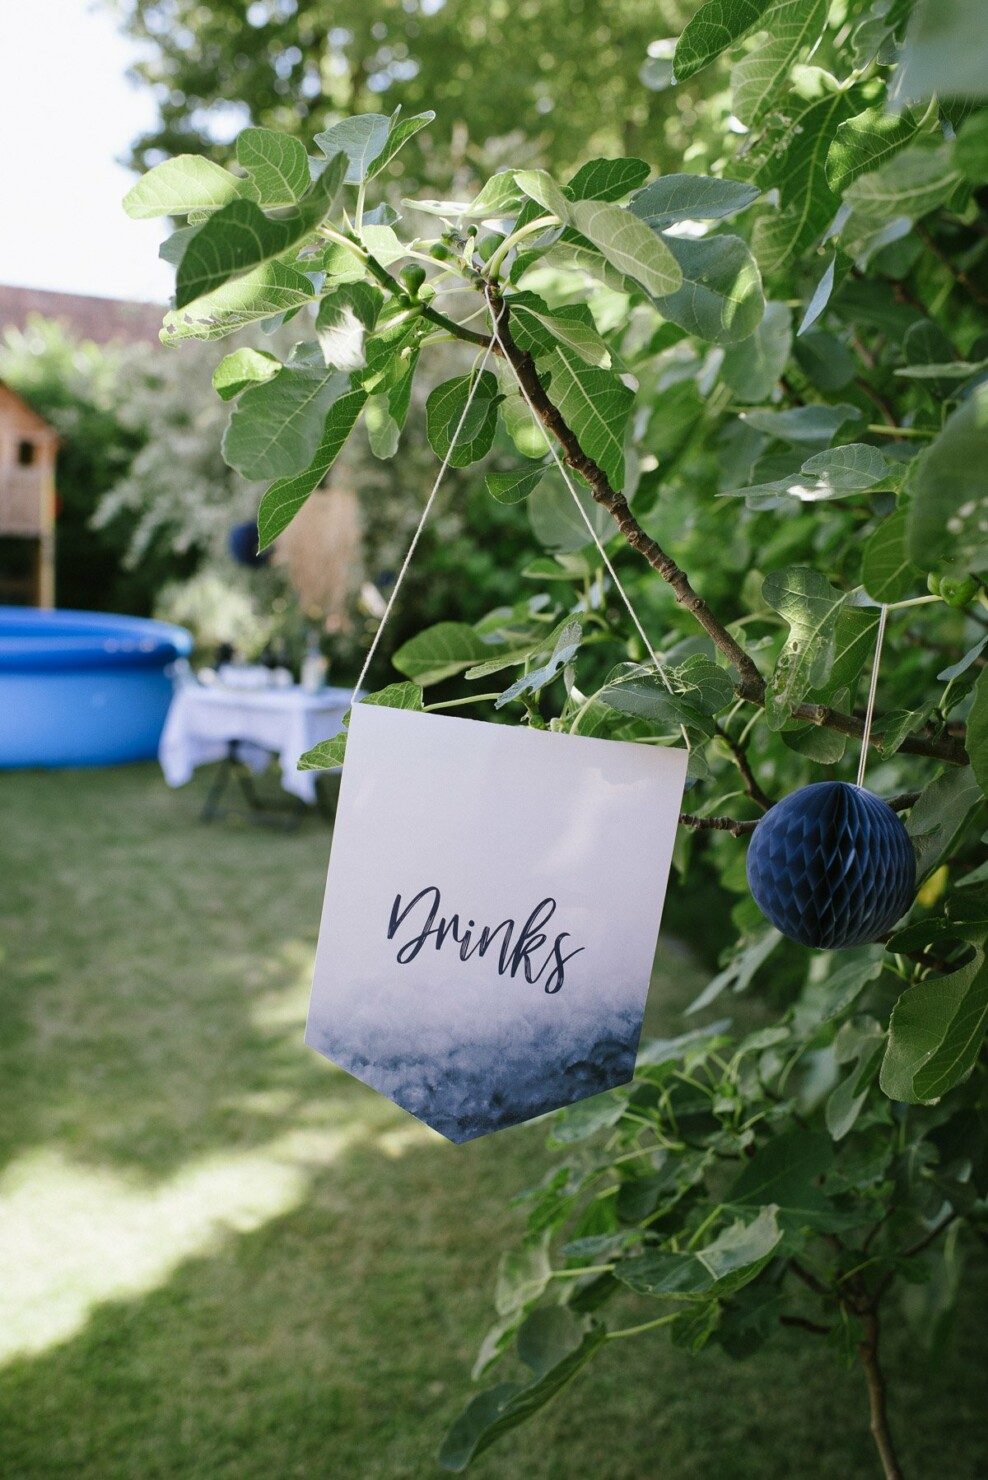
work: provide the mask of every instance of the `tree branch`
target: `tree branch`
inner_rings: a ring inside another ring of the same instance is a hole
[[[489,338],[458,323],[407,292],[400,281],[396,278],[364,247],[354,234],[348,239],[348,245],[352,245],[364,256],[367,268],[383,287],[405,306],[418,309],[422,317],[460,340],[486,349],[490,342]],[[499,352],[495,344],[494,351]]]
[[[812,723],[858,739],[863,737],[863,720],[854,715],[847,715],[826,706],[812,703],[801,703],[792,709],[792,717],[805,719]],[[959,740],[949,736],[942,736],[936,739],[917,736],[907,736],[898,747],[903,753],[926,756],[959,765],[966,765],[968,757],[963,745]],[[880,744],[880,738],[872,734],[871,745],[876,749]]]
[[[510,334],[508,305],[491,283],[484,289],[506,354],[543,424],[560,443],[566,462],[589,484],[593,498],[610,512],[626,540],[671,587],[677,602],[690,612],[736,669],[740,679],[738,690],[740,696],[760,703],[764,696],[765,684],[754,662],[691,586],[687,575],[635,519],[623,494],[613,489],[604,471],[584,453],[577,438],[542,388],[532,356],[517,347]]]
[[[870,1415],[870,1428],[882,1466],[885,1480],[903,1480],[903,1474],[896,1455],[888,1421],[886,1383],[879,1359],[879,1322],[877,1313],[873,1309],[863,1315],[864,1336],[858,1347],[860,1358],[865,1372],[868,1388]]]
[[[802,1329],[815,1334],[828,1335],[834,1330],[833,1326],[826,1325],[801,1316],[793,1315],[781,1315],[779,1319],[781,1325]]]
[[[754,820],[745,821],[719,816],[700,816],[695,814],[681,813],[679,817],[679,824],[695,830],[719,830],[726,831],[737,837],[749,834],[754,831],[757,824]]]
[[[735,763],[742,777],[748,796],[763,810],[768,810],[773,804],[758,782],[749,763],[745,746],[733,737],[721,726],[717,725],[716,730],[731,752]]]
[[[688,610],[739,674],[735,689],[740,698],[763,708],[767,686],[755,663],[691,585],[688,576],[636,520],[623,494],[613,489],[604,471],[584,453],[576,436],[547,395],[539,379],[533,358],[514,343],[508,323],[509,305],[489,281],[483,287],[504,348],[495,343],[493,352],[507,356],[544,426],[557,439],[566,461],[589,485],[593,499],[610,512],[626,540],[670,586],[679,605]],[[795,706],[793,716],[860,740],[864,733],[863,720],[819,704],[806,703]],[[902,752],[964,765],[968,757],[960,741],[947,735],[934,739],[910,735],[899,745]],[[419,303],[422,315],[465,342],[487,348],[489,340]],[[401,285],[385,268],[368,255],[368,265],[375,277],[400,299],[410,302]],[[871,746],[878,747],[880,737],[872,736]]]
[[[945,1215],[924,1237],[904,1251],[901,1257],[906,1258],[914,1257],[922,1252],[933,1243],[946,1228],[959,1216],[953,1209],[949,1214]]]

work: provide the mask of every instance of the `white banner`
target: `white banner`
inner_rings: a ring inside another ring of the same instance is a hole
[[[351,715],[305,1042],[454,1141],[469,1140],[627,1081],[632,1076],[687,768],[686,750],[580,737],[362,704]]]

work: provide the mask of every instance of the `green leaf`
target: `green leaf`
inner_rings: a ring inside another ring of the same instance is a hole
[[[864,1018],[858,1021],[850,1020],[841,1025],[833,1046],[834,1061],[838,1065],[852,1064],[852,1068],[830,1093],[825,1106],[825,1120],[828,1131],[834,1141],[842,1140],[851,1132],[864,1106],[872,1080],[885,1047],[885,1033],[873,1018]]]
[[[908,554],[920,569],[930,571],[945,559],[975,571],[988,570],[988,484],[983,473],[988,463],[988,385],[980,385],[951,417],[920,461],[912,481],[913,492],[908,525]]]
[[[829,393],[843,389],[853,380],[860,364],[841,339],[825,330],[814,329],[804,337],[797,336],[794,348],[796,360],[803,372],[819,390]]]
[[[970,758],[973,771],[984,795],[988,798],[988,668],[984,668],[975,686],[974,700],[968,716],[966,742],[966,748]]]
[[[682,274],[666,242],[628,210],[612,202],[596,199],[570,201],[545,171],[518,171],[515,176],[520,188],[545,209],[586,238],[618,273],[631,278],[656,297],[676,292],[682,281]]]
[[[828,677],[835,657],[835,635],[837,618],[845,600],[844,594],[836,590],[821,573],[806,567],[790,567],[766,577],[762,587],[763,598],[789,625],[789,635],[778,660],[768,688],[765,713],[769,728],[779,730],[785,724],[794,706],[801,702],[810,688],[823,684]]]
[[[544,1237],[537,1242],[503,1253],[500,1260],[495,1288],[494,1303],[497,1314],[503,1317],[522,1311],[542,1295],[550,1282],[552,1270],[548,1252],[548,1239]]]
[[[875,248],[885,244],[890,228],[894,234],[905,234],[911,221],[921,218],[948,200],[960,182],[961,177],[954,167],[951,146],[923,142],[915,144],[899,153],[876,171],[859,176],[844,192],[844,203],[852,208],[840,234],[844,247],[860,268],[866,264]]]
[[[426,430],[431,447],[438,457],[448,460],[451,467],[465,467],[486,455],[492,445],[497,425],[497,409],[500,399],[496,376],[486,369],[481,375],[468,410],[466,409],[475,376],[469,374],[446,381],[431,392],[426,403]]]
[[[826,308],[834,291],[836,270],[836,252],[830,258],[811,296],[797,332],[797,337],[806,333],[817,321]]]
[[[732,1207],[758,1208],[773,1204],[778,1208],[779,1221],[785,1229],[830,1226],[833,1216],[820,1184],[834,1162],[834,1150],[829,1136],[817,1131],[792,1129],[783,1131],[758,1150],[726,1193],[725,1202]]]
[[[920,100],[936,94],[943,98],[983,98],[988,96],[988,75],[985,70],[983,52],[979,44],[984,22],[982,0],[919,0],[912,12],[902,51],[902,58],[896,82],[896,96]]]
[[[442,622],[426,629],[403,644],[395,654],[392,661],[396,668],[422,687],[436,683],[463,671],[491,655],[493,648],[482,640],[471,626],[456,622]]]
[[[551,310],[535,293],[521,292],[506,300],[509,308],[512,334],[519,347],[537,356],[551,352],[557,342],[572,350],[587,363],[605,369],[610,367],[611,356],[597,329],[587,304],[577,303]]]
[[[791,313],[784,303],[769,302],[755,332],[746,339],[729,347],[725,354],[721,370],[721,378],[739,401],[750,403],[764,401],[768,398],[783,372],[788,361],[792,343]]]
[[[330,159],[341,153],[345,159],[345,184],[360,184],[369,177],[370,167],[379,157],[384,149],[391,131],[392,121],[387,114],[368,113],[349,117],[314,136],[314,143]]]
[[[609,1128],[617,1123],[626,1110],[631,1090],[630,1086],[622,1086],[615,1089],[594,1095],[566,1106],[555,1115],[552,1124],[551,1138],[554,1144],[567,1145],[584,1141],[601,1130]]]
[[[365,366],[364,345],[365,335],[374,328],[383,303],[383,293],[374,286],[363,281],[337,286],[321,299],[316,320],[316,334],[327,366],[345,370],[356,370]]]
[[[982,950],[976,948],[971,960],[950,974],[926,979],[903,992],[893,1010],[890,1023],[888,1044],[880,1073],[880,1087],[890,1099],[907,1103],[929,1103],[938,1100],[967,1074],[977,1059],[988,1021],[988,970]]]
[[[582,628],[579,621],[571,620],[565,624],[559,632],[552,650],[546,662],[524,674],[497,698],[494,708],[499,709],[525,694],[536,694],[554,680],[559,673],[576,655],[582,640]]]
[[[988,111],[982,110],[966,120],[958,132],[954,148],[954,160],[957,167],[968,180],[975,184],[981,184],[988,180]]]
[[[436,114],[432,111],[427,111],[398,120],[397,114],[392,116],[390,129],[381,152],[372,160],[366,177],[371,180],[381,173],[405,144],[417,133],[434,121]]]
[[[459,1474],[504,1433],[524,1422],[560,1392],[590,1360],[606,1338],[605,1329],[585,1319],[581,1321],[561,1306],[534,1311],[518,1333],[518,1353],[535,1374],[530,1384],[503,1383],[477,1396],[450,1428],[438,1456],[441,1468]]]
[[[750,985],[755,975],[782,940],[781,934],[774,928],[770,928],[743,942],[741,948],[736,950],[728,964],[707,985],[685,1010],[688,1015],[702,1010],[718,998],[728,987],[736,993],[744,992]]]
[[[506,170],[497,173],[489,179],[462,213],[468,219],[500,218],[518,207],[522,197],[514,177],[514,170]]]
[[[180,309],[219,287],[230,278],[244,273],[284,253],[304,240],[331,209],[339,193],[345,161],[342,155],[328,162],[323,173],[297,207],[277,219],[266,216],[252,200],[236,200],[216,211],[189,241],[178,269],[176,284],[176,307]]]
[[[213,387],[224,401],[233,399],[250,385],[269,380],[282,369],[282,363],[275,356],[249,348],[242,348],[226,356],[215,369],[212,378]]]
[[[666,240],[652,231],[645,223],[626,209],[610,202],[594,200],[583,200],[572,203],[569,214],[570,224],[593,244],[605,259],[619,272],[633,279],[654,296],[661,297],[677,292],[682,283],[682,272]]]
[[[251,324],[285,313],[291,313],[313,298],[314,292],[311,281],[297,270],[277,261],[272,261],[239,278],[225,283],[215,291],[197,300],[192,311],[171,311],[165,315],[161,336],[162,342],[172,345],[188,339],[211,340],[225,337]]]
[[[833,404],[818,403],[779,411],[765,408],[742,413],[742,420],[749,426],[772,437],[796,445],[803,443],[829,443],[837,432],[848,420],[861,420],[861,412],[852,405],[843,403]]]
[[[577,438],[583,452],[600,467],[615,490],[623,488],[625,473],[623,445],[626,426],[634,397],[632,392],[615,374],[589,366],[567,346],[559,345],[552,353],[536,360],[537,370],[555,405]]]
[[[341,731],[335,736],[312,747],[300,757],[297,769],[302,770],[320,770],[334,768],[344,763],[347,738],[347,730],[352,712],[352,707],[344,713]],[[360,703],[420,712],[424,709],[422,689],[412,683],[393,683],[374,693],[365,695],[360,699]]]
[[[950,382],[956,380],[968,380],[988,369],[988,359],[975,362],[960,360],[951,360],[942,362],[916,363],[897,368],[894,373],[900,377],[917,380]],[[950,395],[950,388],[940,389],[940,395]],[[917,324],[915,328],[925,328],[924,324]]]
[[[264,384],[258,384],[245,391],[235,406],[221,446],[225,461],[247,479],[289,478],[308,468],[316,453],[329,409],[349,388],[349,377],[343,373],[316,368],[291,369],[286,367]]]
[[[618,201],[631,191],[638,188],[647,179],[649,168],[645,161],[632,157],[592,159],[580,167],[564,188],[564,195],[571,200],[589,200]]]
[[[326,417],[321,439],[309,466],[296,476],[280,479],[269,487],[261,500],[258,515],[259,550],[266,548],[289,523],[312,492],[322,484],[354,427],[366,399],[363,389],[353,389],[339,396],[332,405]]]
[[[772,0],[706,0],[691,18],[679,38],[674,55],[673,67],[677,83],[683,83],[752,30],[772,4]]]
[[[866,542],[862,562],[862,581],[868,594],[878,601],[888,603],[904,599],[915,586],[919,573],[907,554],[908,509],[900,508],[880,524]]]
[[[490,178],[472,201],[407,199],[404,203],[425,214],[438,216],[450,221],[485,220],[500,220],[516,212],[523,198],[522,194],[515,180],[515,173],[512,169],[499,172]]]
[[[781,481],[787,492],[809,502],[831,499],[869,490],[882,483],[888,483],[892,467],[878,450],[868,444],[850,443],[816,453],[803,462],[799,473]]]
[[[889,113],[883,107],[873,107],[858,114],[840,125],[827,153],[826,166],[827,181],[833,193],[839,196],[861,175],[875,170],[910,142],[917,130],[917,123],[910,115]]]
[[[672,174],[660,177],[640,190],[629,203],[629,209],[656,231],[685,220],[715,220],[735,214],[750,205],[760,194],[759,186],[723,178],[690,174]]]
[[[218,209],[241,197],[245,193],[246,182],[202,155],[182,154],[151,168],[128,192],[123,201],[124,210],[133,219],[146,219],[174,215],[185,215],[193,211]]]
[[[971,767],[950,767],[926,787],[913,807],[906,825],[916,853],[917,880],[921,880],[930,874],[947,855],[975,805],[981,800],[981,792]]]
[[[544,471],[541,467],[533,468],[522,467],[511,471],[487,473],[485,480],[487,491],[496,501],[507,504],[513,504],[521,502],[538,486],[542,479]]]
[[[383,460],[390,459],[397,453],[400,437],[400,428],[396,420],[392,417],[387,396],[382,393],[369,396],[364,413],[364,422],[370,447],[374,456]]]
[[[731,72],[732,104],[735,115],[752,130],[761,124],[772,110],[789,77],[792,67],[816,43],[824,30],[830,0],[778,0],[764,11],[758,29],[768,32],[768,40],[743,58]]]
[[[592,528],[603,542],[613,535],[615,526],[608,511],[594,500],[586,485],[573,478],[580,507],[562,478],[554,469],[547,470],[539,468],[539,486],[529,496],[528,513],[533,533],[542,545],[555,552],[572,553],[583,549],[593,542]]]
[[[694,1252],[675,1252],[653,1251],[619,1261],[614,1270],[615,1277],[638,1292],[656,1297],[689,1297],[730,1294],[757,1277],[772,1257],[782,1238],[776,1207],[770,1203],[760,1208],[754,1220],[734,1222],[706,1247]]]
[[[265,128],[251,127],[241,131],[236,140],[237,163],[247,172],[253,197],[263,208],[294,206],[312,185],[308,159],[303,144],[293,136]]]
[[[664,238],[683,275],[682,285],[675,293],[653,299],[655,307],[663,317],[690,333],[716,344],[732,345],[749,338],[761,321],[765,306],[759,269],[747,245],[741,238],[731,234],[719,234],[704,238],[668,236]]]
[[[786,146],[780,156],[772,155],[759,170],[756,180],[766,190],[774,188],[779,191],[781,210],[761,216],[755,224],[753,235],[753,249],[764,273],[777,272],[821,237],[837,211],[839,202],[827,183],[826,174],[827,153],[836,128],[852,108],[846,93],[825,91],[823,95],[806,103],[793,121]]]
[[[610,673],[596,695],[596,700],[623,715],[633,715],[674,734],[682,725],[709,740],[716,729],[710,711],[695,691],[681,692],[669,674],[669,685],[661,674],[634,664],[619,666]]]

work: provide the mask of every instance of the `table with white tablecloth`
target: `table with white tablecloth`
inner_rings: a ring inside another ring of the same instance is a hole
[[[159,759],[166,782],[173,788],[187,783],[198,766],[235,757],[257,774],[265,769],[273,755],[279,762],[283,790],[308,805],[316,802],[316,772],[297,770],[298,759],[306,750],[338,733],[352,698],[351,689],[326,687],[312,694],[297,686],[259,689],[238,689],[187,682],[176,689],[163,730],[159,748]]]

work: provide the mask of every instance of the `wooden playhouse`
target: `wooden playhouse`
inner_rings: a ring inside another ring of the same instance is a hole
[[[5,384],[0,381],[0,601],[49,608],[54,605],[55,520],[55,466],[58,438],[55,430]]]

